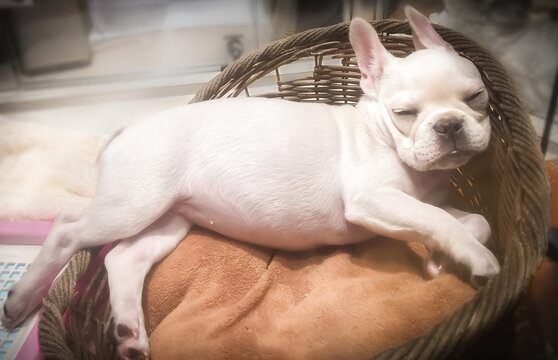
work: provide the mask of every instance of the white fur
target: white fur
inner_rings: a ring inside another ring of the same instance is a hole
[[[58,217],[38,257],[23,280],[17,283],[4,308],[3,324],[13,327],[38,305],[52,280],[76,250],[123,239],[107,258],[113,315],[121,329],[119,352],[123,357],[135,357],[148,352],[141,305],[141,289],[145,274],[153,263],[169,253],[194,223],[239,240],[281,249],[298,250],[363,241],[379,234],[407,241],[421,241],[432,251],[442,252],[468,268],[473,276],[491,277],[499,271],[498,261],[483,244],[491,231],[481,215],[455,214],[436,206],[443,200],[450,169],[463,164],[471,157],[486,148],[490,134],[486,113],[487,95],[474,66],[447,48],[435,32],[425,30],[430,26],[424,17],[411,8],[406,11],[421,43],[431,47],[402,60],[393,58],[380,44],[372,27],[362,20],[354,20],[349,34],[366,81],[362,82],[365,95],[356,107],[292,102],[254,98],[216,100],[175,108],[126,129],[112,140],[100,158],[97,191],[91,203],[81,214],[63,213]],[[460,128],[452,134],[436,132],[434,126],[448,120],[459,121]],[[403,109],[416,109],[414,116],[396,114]],[[464,100],[477,92],[474,100]],[[379,67],[373,60],[382,58]]]

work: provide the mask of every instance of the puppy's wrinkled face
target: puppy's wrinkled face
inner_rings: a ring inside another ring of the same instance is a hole
[[[490,139],[490,122],[487,115],[488,95],[478,71],[470,61],[444,48],[420,50],[386,68],[379,83],[378,101],[385,106],[398,134],[394,134],[397,151],[401,159],[410,166],[418,170],[450,169],[464,165],[470,158],[486,149]]]
[[[411,167],[420,171],[454,168],[465,164],[470,158],[486,149],[490,138],[490,123],[487,115],[488,95],[477,69],[470,61],[460,56],[433,28],[426,17],[411,7],[406,7],[405,12],[413,32],[413,42],[417,51],[403,59],[393,57],[384,47],[374,29],[362,19],[354,19],[351,23],[349,35],[361,74],[360,84],[364,94],[362,99],[363,105],[379,103],[385,110],[377,121],[384,121],[391,138],[385,141],[393,144],[401,160]]]

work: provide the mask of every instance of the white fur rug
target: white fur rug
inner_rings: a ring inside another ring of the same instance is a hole
[[[61,209],[82,209],[93,195],[96,176],[96,162],[98,153],[105,140],[105,136],[75,132],[46,126],[41,124],[10,121],[0,118],[0,220],[52,220]]]

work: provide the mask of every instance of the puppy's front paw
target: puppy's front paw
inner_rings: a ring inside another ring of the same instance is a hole
[[[500,266],[498,261],[491,251],[479,242],[475,240],[475,241],[470,240],[465,243],[461,243],[454,247],[453,255],[458,263],[463,264],[469,269],[470,278],[469,279],[473,286],[478,287],[483,285],[492,277],[500,272]]]
[[[459,219],[459,222],[461,222],[473,237],[479,242],[484,245],[486,245],[491,235],[491,230],[490,226],[488,222],[482,215],[476,214],[470,214]]]

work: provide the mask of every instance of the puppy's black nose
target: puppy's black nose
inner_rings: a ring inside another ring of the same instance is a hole
[[[463,127],[463,121],[459,119],[455,118],[444,118],[441,119],[433,125],[433,128],[438,135],[448,137],[453,137],[461,131]]]

